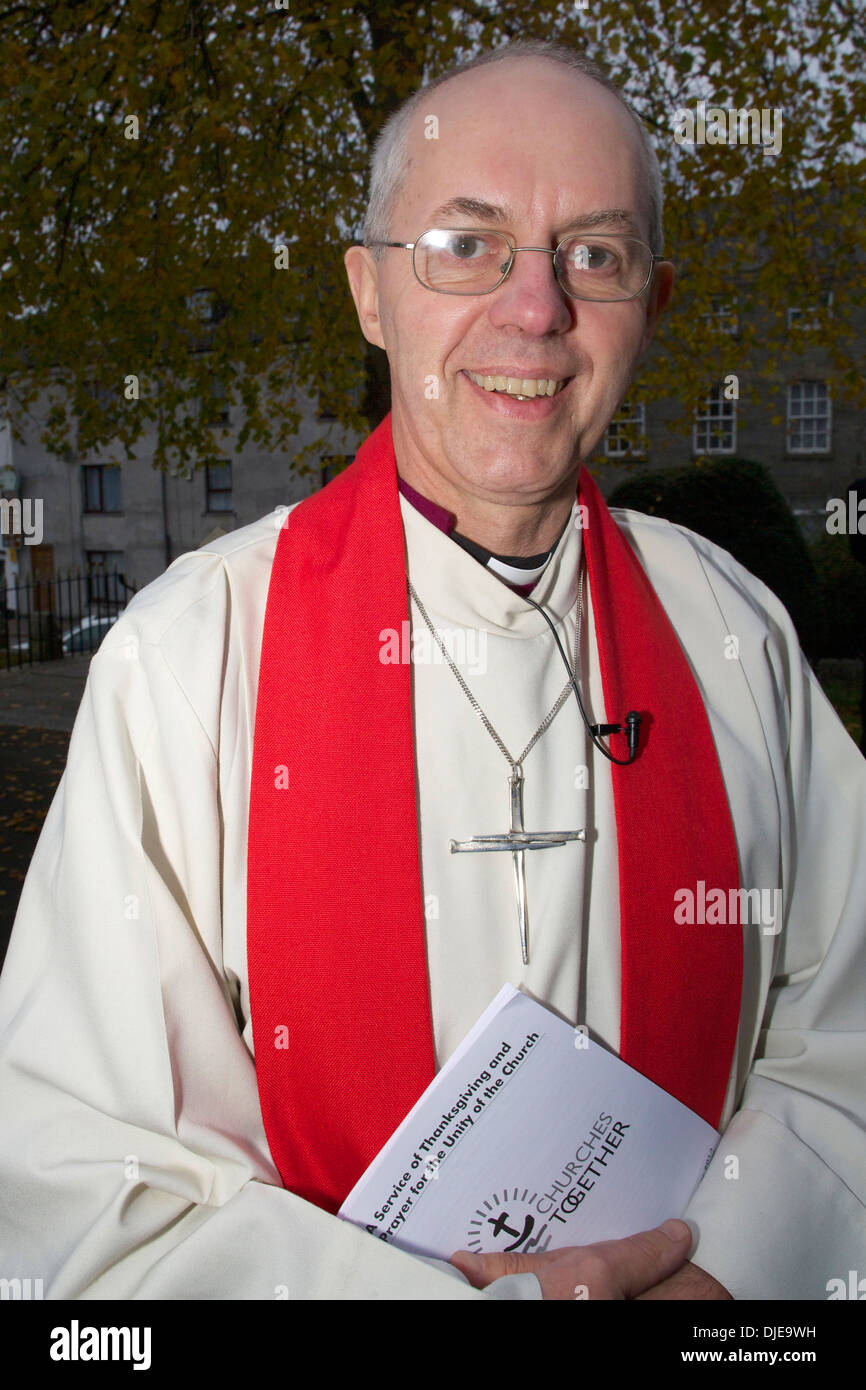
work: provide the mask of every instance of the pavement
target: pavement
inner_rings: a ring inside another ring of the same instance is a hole
[[[70,734],[85,685],[91,654],[84,653],[53,661],[0,670],[0,964],[4,958],[23,882],[44,820],[65,765]]]
[[[91,654],[81,653],[53,661],[0,669],[0,724],[70,732],[85,685]]]

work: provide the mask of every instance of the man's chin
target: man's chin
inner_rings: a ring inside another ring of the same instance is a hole
[[[539,503],[552,495],[574,489],[581,461],[576,454],[570,456],[557,450],[553,456],[545,450],[540,458],[538,448],[528,450],[523,442],[513,448],[498,444],[494,446],[488,440],[474,448],[449,449],[453,470],[466,486],[477,495],[500,501],[505,505],[530,505]]]

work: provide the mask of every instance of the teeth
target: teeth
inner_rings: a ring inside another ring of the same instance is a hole
[[[494,376],[488,375],[484,376],[468,371],[466,373],[472,381],[487,391],[503,392],[522,400],[546,395],[552,396],[558,393],[566,382],[562,379],[538,378],[540,379],[507,377],[500,375]]]

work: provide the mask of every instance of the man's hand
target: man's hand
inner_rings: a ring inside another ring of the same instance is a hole
[[[637,1299],[650,1300],[705,1300],[718,1301],[733,1300],[733,1296],[712,1276],[688,1260],[678,1271],[655,1286],[638,1295]]]
[[[716,1295],[659,1292],[679,1278],[691,1248],[692,1234],[686,1222],[670,1219],[657,1228],[617,1240],[535,1254],[522,1254],[518,1252],[475,1255],[463,1250],[453,1255],[450,1262],[462,1272],[474,1287],[481,1289],[494,1280],[510,1274],[533,1273],[539,1279],[544,1300],[587,1298],[593,1300],[625,1300],[644,1295],[663,1298],[702,1297],[726,1297],[726,1290]],[[706,1279],[711,1278],[691,1265],[692,1270]]]

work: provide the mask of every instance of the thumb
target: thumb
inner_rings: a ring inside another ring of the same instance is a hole
[[[469,1283],[478,1289],[482,1289],[495,1280],[508,1275],[530,1272],[535,1272],[539,1259],[545,1259],[544,1255],[525,1256],[518,1252],[498,1253],[493,1252],[477,1254],[464,1250],[454,1253],[449,1262],[465,1275]]]
[[[653,1229],[641,1232],[613,1242],[604,1242],[597,1246],[598,1251],[606,1248],[612,1256],[611,1269],[619,1286],[621,1298],[631,1299],[667,1278],[678,1270],[688,1258],[692,1244],[692,1232],[687,1223],[678,1219],[670,1219]]]

